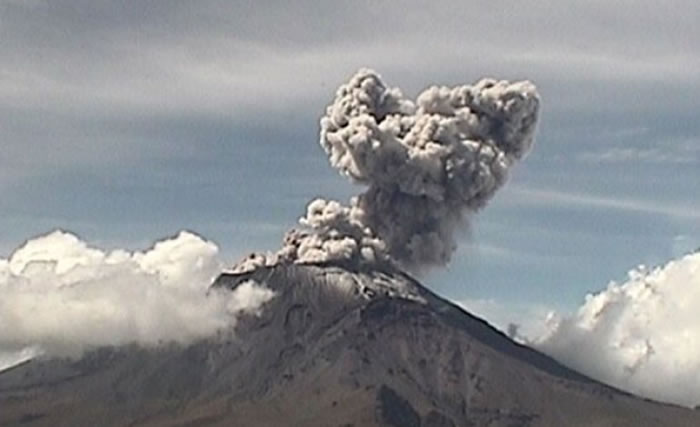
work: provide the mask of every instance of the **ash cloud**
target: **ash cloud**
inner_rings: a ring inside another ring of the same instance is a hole
[[[289,231],[278,253],[252,256],[235,267],[238,271],[276,262],[312,263],[339,260],[361,263],[392,263],[413,272],[448,263],[456,246],[455,233],[468,224],[469,216],[485,206],[507,179],[509,169],[532,148],[540,99],[532,83],[484,79],[470,86],[428,88],[414,100],[404,97],[398,89],[387,86],[378,74],[365,68],[340,87],[321,120],[321,143],[333,167],[357,184],[367,187],[347,205],[332,200],[316,199],[309,204],[298,229]],[[257,315],[274,293],[260,284],[245,283],[232,292],[208,291],[209,285],[222,270],[216,245],[188,232],[160,242],[144,252],[106,251],[90,246],[72,234],[58,231],[31,240],[0,263],[0,354],[44,353],[53,356],[78,356],[88,348],[135,343],[150,346],[165,342],[187,343],[223,331],[230,331],[241,314]]]
[[[83,351],[102,346],[136,343],[145,346],[156,346],[162,343],[175,342],[186,344],[222,331],[228,333],[242,314],[256,315],[267,301],[274,297],[274,292],[257,283],[245,283],[232,292],[209,291],[209,286],[221,271],[222,263],[219,259],[217,246],[189,232],[182,232],[175,237],[158,242],[149,250],[132,252],[121,250],[105,251],[91,246],[70,233],[57,231],[30,240],[6,259],[0,258],[0,364],[5,365],[36,355],[79,357]]]
[[[334,168],[354,182],[367,187],[364,192],[352,198],[347,206],[331,200],[318,199],[310,202],[305,216],[300,219],[301,229],[289,232],[280,251],[268,258],[255,256],[238,266],[241,270],[262,263],[284,259],[302,263],[338,260],[353,260],[363,262],[390,261],[412,272],[447,264],[456,248],[456,232],[468,225],[469,216],[483,208],[506,181],[511,167],[529,152],[533,144],[539,108],[539,97],[533,84],[526,81],[514,82],[484,78],[474,84],[454,87],[432,86],[422,92],[415,101],[404,97],[399,89],[387,86],[377,72],[363,68],[340,87],[321,120],[320,142]]]

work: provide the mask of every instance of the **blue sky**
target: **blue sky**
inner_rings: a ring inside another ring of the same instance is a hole
[[[450,267],[425,277],[422,281],[451,298],[496,300],[503,304],[532,304],[572,311],[588,292],[604,288],[611,279],[623,280],[627,270],[641,263],[656,265],[700,246],[700,28],[700,5],[693,0],[660,3],[651,1],[423,2],[290,2],[122,2],[7,0],[0,2],[0,255],[5,256],[27,239],[61,227],[101,247],[145,248],[157,240],[188,228],[217,243],[231,262],[253,250],[276,249],[283,234],[303,214],[306,203],[317,195],[345,200],[357,190],[331,168],[318,142],[318,120],[339,85],[363,65],[377,69],[388,83],[413,96],[428,85],[469,83],[483,76],[533,80],[542,95],[542,108],[536,148],[518,165],[505,189],[475,219]]]

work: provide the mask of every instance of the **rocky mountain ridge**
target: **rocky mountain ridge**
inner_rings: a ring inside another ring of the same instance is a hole
[[[35,361],[0,375],[0,425],[77,425],[357,426],[700,426],[700,414],[691,410],[644,400],[586,378],[538,352],[513,341],[484,322],[436,295],[405,274],[389,267],[375,268],[336,264],[314,265],[278,264],[239,274],[222,274],[213,285],[210,292],[221,292],[252,280],[277,292],[260,313],[241,317],[233,334],[225,333],[184,348],[167,344],[154,349],[131,347],[97,349],[78,360]]]

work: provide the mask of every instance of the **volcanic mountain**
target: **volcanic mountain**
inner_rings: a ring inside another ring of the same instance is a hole
[[[391,267],[360,267],[341,263],[307,264],[280,263],[237,274],[222,274],[212,286],[212,293],[234,288],[250,280],[272,289],[277,294],[258,312],[241,317],[233,334],[222,334],[185,347],[165,344],[151,349],[134,346],[97,349],[76,360],[62,359],[36,360],[0,374],[0,425],[5,426],[384,426],[410,427],[415,426],[700,426],[700,412],[641,399],[592,380],[565,367],[545,355],[514,342],[482,320],[432,293],[411,277]]]

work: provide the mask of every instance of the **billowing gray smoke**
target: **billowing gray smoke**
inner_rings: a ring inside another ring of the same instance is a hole
[[[304,229],[289,231],[281,250],[274,257],[303,263],[347,259],[369,262],[388,261],[414,272],[448,263],[456,247],[455,232],[467,223],[469,215],[484,207],[506,180],[511,166],[532,148],[539,107],[539,98],[534,85],[526,81],[512,83],[485,78],[472,86],[444,87],[433,86],[421,93],[415,102],[404,97],[398,88],[388,88],[376,72],[363,68],[341,87],[321,122],[321,143],[334,167],[353,181],[368,186],[367,191],[351,199],[349,207],[336,202],[318,199],[309,204],[306,215],[299,220]]]

